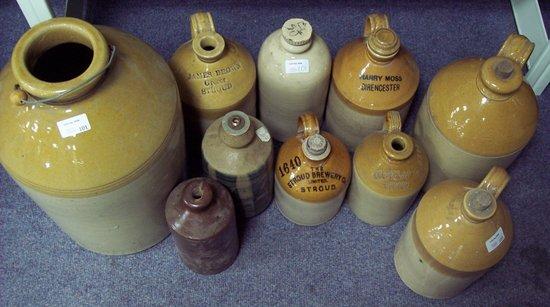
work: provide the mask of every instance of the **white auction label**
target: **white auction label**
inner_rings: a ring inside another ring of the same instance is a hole
[[[493,236],[487,240],[485,244],[486,244],[487,251],[490,253],[491,252],[495,249],[504,241],[505,237],[504,233],[501,227],[500,226]]]
[[[256,134],[261,141],[264,142],[269,142],[271,138],[269,133],[265,126],[262,126],[256,130]]]
[[[62,138],[66,138],[70,136],[76,136],[77,134],[85,132],[91,130],[91,126],[88,119],[86,114],[84,112],[83,114],[77,115],[73,117],[57,122],[58,129]]]
[[[286,60],[285,63],[285,71],[287,74],[300,73],[308,73],[309,71],[309,60],[307,59],[295,59],[291,60]]]

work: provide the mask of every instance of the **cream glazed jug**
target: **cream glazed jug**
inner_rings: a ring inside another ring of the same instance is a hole
[[[513,162],[535,133],[538,114],[537,100],[530,86],[523,79],[522,68],[532,52],[534,45],[524,36],[512,34],[506,40],[497,55],[488,59],[472,58],[461,60],[450,64],[439,71],[432,81],[418,113],[414,128],[414,137],[424,146],[430,160],[430,172],[425,189],[440,181],[450,178],[461,178],[479,181],[495,165],[506,168]]]
[[[504,168],[494,166],[480,184],[468,180],[458,179],[445,180],[432,187],[422,198],[395,248],[394,259],[396,269],[401,279],[410,289],[419,294],[431,298],[449,298],[457,295],[482,276],[505,256],[510,248],[513,235],[513,227],[509,209],[498,197],[509,181],[509,177]]]
[[[313,112],[318,119],[323,118],[330,77],[331,65],[330,51],[323,39],[314,33],[310,24],[305,19],[293,18],[286,21],[281,28],[269,35],[263,43],[258,56],[258,66],[259,108],[260,118],[268,128],[274,139],[282,142],[295,134],[295,124],[299,116],[308,111]]]
[[[131,35],[109,27],[92,25],[79,19],[62,17],[49,20],[34,26],[21,37],[13,50],[11,60],[0,72],[0,161],[10,175],[27,194],[54,220],[57,225],[82,247],[103,254],[118,255],[138,252],[154,245],[169,233],[164,217],[164,202],[172,189],[182,177],[185,157],[182,113],[176,81],[167,64],[151,47]]]
[[[332,71],[332,79],[328,97],[325,124],[326,130],[334,135],[347,145],[348,149],[353,151],[367,135],[381,129],[385,120],[385,116],[388,111],[395,110],[399,112],[403,121],[406,117],[411,103],[419,84],[419,69],[411,53],[402,45],[398,36],[390,27],[388,16],[384,14],[371,14],[366,19],[363,37],[351,41],[339,50],[334,60]]]

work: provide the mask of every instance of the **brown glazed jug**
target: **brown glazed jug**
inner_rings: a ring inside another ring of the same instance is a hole
[[[191,39],[176,50],[169,62],[177,80],[184,109],[189,154],[201,154],[192,149],[199,149],[201,138],[213,121],[233,110],[240,110],[251,116],[256,116],[256,68],[254,60],[248,51],[241,45],[220,35],[216,30],[211,14],[207,12],[198,12],[190,16]]]
[[[332,78],[327,105],[325,124],[327,131],[333,134],[348,146],[351,151],[369,134],[382,129],[386,112],[393,110],[399,111],[403,122],[406,117],[413,97],[419,85],[419,70],[413,57],[401,43],[399,37],[389,26],[389,20],[386,14],[370,14],[366,19],[363,36],[348,43],[338,51],[333,64],[332,73]]]
[[[18,184],[72,239],[85,248],[99,253],[116,255],[134,253],[152,246],[164,238],[168,233],[163,212],[166,197],[181,178],[184,168],[184,135],[181,106],[176,82],[166,62],[149,46],[131,35],[109,27],[92,25],[82,20],[71,18],[55,18],[39,24],[28,30],[17,43],[12,53],[11,61],[0,71],[0,162]]]
[[[406,212],[415,199],[422,187],[428,175],[428,158],[422,147],[416,143],[414,139],[401,131],[401,121],[399,111],[389,111],[386,116],[386,122],[383,130],[370,134],[356,149],[353,159],[353,175],[347,199],[349,207],[358,218],[367,223],[378,226],[388,226],[398,221]]]
[[[509,177],[504,168],[494,166],[480,184],[468,180],[460,179],[447,180],[435,185],[424,195],[396,246],[394,256],[395,266],[400,277],[407,286],[418,294],[431,298],[450,298],[460,293],[502,259],[509,250],[513,235],[513,228],[509,208],[497,198],[509,181]]]
[[[440,70],[432,81],[422,103],[415,122],[414,135],[427,151],[430,161],[430,173],[425,188],[448,178],[462,178],[478,181],[495,165],[506,168],[512,163],[533,136],[536,129],[538,110],[535,94],[527,83],[523,81],[522,68],[532,52],[534,45],[524,36],[512,34],[506,40],[497,55],[485,60],[481,58],[469,58],[452,63]]]
[[[188,268],[198,273],[207,275],[220,273],[229,267],[236,259],[239,249],[239,243],[234,205],[230,194],[223,185],[209,178],[193,178],[178,185],[171,193],[167,200],[165,212],[167,221],[182,260]]]
[[[351,171],[351,159],[345,145],[329,133],[320,130],[318,121],[314,114],[310,112],[301,115],[298,121],[298,130],[297,135],[287,140],[280,149],[275,167],[275,199],[280,212],[289,220],[299,225],[314,226],[327,222],[337,214],[343,202],[349,182],[349,178]]]
[[[233,197],[238,215],[246,217],[252,217],[262,212],[271,202],[273,195],[273,146],[272,139],[267,129],[261,121],[240,111],[231,111],[221,118],[217,119],[207,130],[202,142],[202,149],[205,171],[209,177],[217,180],[229,189]]]

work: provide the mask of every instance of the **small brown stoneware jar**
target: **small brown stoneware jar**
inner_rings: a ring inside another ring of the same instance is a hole
[[[324,113],[330,77],[331,65],[331,59],[330,50],[321,37],[315,34],[310,24],[305,19],[293,18],[286,21],[282,27],[266,38],[261,47],[258,57],[259,108],[260,118],[268,128],[272,136],[277,140],[282,142],[295,135],[295,123],[300,115],[308,111],[313,112],[317,118],[322,119]]]
[[[275,167],[275,200],[280,211],[287,219],[297,224],[307,226],[314,226],[327,222],[338,213],[344,198],[349,182],[349,178],[351,171],[351,160],[346,146],[330,133],[320,131],[318,120],[313,113],[305,113],[298,119],[298,131],[297,135],[287,140],[280,149]]]
[[[399,111],[403,122],[406,117],[413,97],[419,85],[419,70],[413,57],[402,45],[398,36],[389,26],[388,17],[384,14],[371,14],[366,19],[363,37],[354,40],[348,43],[338,51],[333,64],[332,78],[327,105],[325,124],[327,131],[331,132],[343,142],[353,151],[367,135],[382,128],[386,112],[393,110]]]
[[[0,71],[0,162],[19,185],[55,222],[66,233],[81,246],[98,253],[114,255],[135,253],[151,247],[168,235],[163,210],[166,198],[183,174],[185,157],[182,112],[176,82],[167,62],[149,46],[133,36],[110,27],[92,25],[79,19],[62,17],[50,19],[31,28],[18,41],[12,53],[11,61]]]
[[[522,68],[532,52],[534,45],[524,36],[512,34],[506,40],[497,55],[488,59],[478,58],[469,58],[452,63],[440,70],[432,81],[418,113],[414,129],[414,136],[423,145],[430,159],[430,172],[425,189],[440,181],[450,178],[462,178],[478,181],[495,165],[506,168],[513,162],[534,135],[536,129],[538,110],[536,97],[530,85],[523,81]]]
[[[247,217],[252,217],[260,213],[267,208],[273,197],[273,148],[272,139],[266,127],[259,120],[240,111],[231,111],[221,118],[217,119],[207,130],[202,142],[202,149],[205,171],[209,177],[217,180],[228,188],[234,198],[237,214]]]
[[[446,180],[434,186],[424,195],[395,248],[394,258],[395,266],[400,277],[407,286],[418,294],[431,298],[449,298],[459,294],[501,260],[509,250],[513,235],[513,227],[509,209],[497,198],[509,181],[509,177],[504,168],[494,166],[480,184],[464,179]]]
[[[213,121],[221,117],[228,112],[234,110],[240,110],[252,116],[256,116],[256,67],[253,59],[249,52],[241,45],[224,37],[217,33],[211,14],[207,12],[199,12],[192,15],[190,19],[192,39],[176,50],[169,62],[177,80],[186,116],[186,130],[190,132],[193,138],[197,138],[197,133],[202,136]]]
[[[369,135],[356,149],[353,160],[353,176],[348,196],[348,205],[358,218],[367,223],[378,226],[388,226],[398,221],[406,212],[422,187],[428,175],[428,158],[421,146],[416,143],[413,138],[401,131],[401,119],[398,111],[389,111],[386,116],[386,122],[383,130]]]
[[[234,205],[230,194],[224,186],[210,178],[194,178],[179,184],[171,193],[167,201],[165,210],[166,218],[181,258],[187,267],[200,274],[217,274],[228,268],[236,259],[239,249],[239,243]]]

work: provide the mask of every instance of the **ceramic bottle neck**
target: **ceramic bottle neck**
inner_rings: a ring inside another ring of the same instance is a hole
[[[497,200],[500,194],[507,184],[510,178],[505,169],[498,167],[493,167],[491,170],[479,185],[478,187],[468,190],[465,194],[462,201],[462,213],[471,223],[481,223],[491,218],[495,213],[497,209]]]
[[[14,48],[11,60],[11,68],[17,83],[14,87],[15,91],[11,97],[13,101],[19,103],[43,101],[51,104],[64,103],[70,102],[90,92],[99,82],[114,58],[114,50],[109,47],[105,38],[97,28],[87,22],[73,18],[64,17],[53,19],[39,24],[32,28],[23,35]]]
[[[367,51],[367,55],[375,62],[383,63],[391,61],[397,54],[400,48],[400,40],[396,33],[390,28],[388,15],[383,14],[371,14],[366,17],[363,35]]]
[[[414,153],[414,141],[410,136],[402,132],[401,131],[402,124],[400,114],[398,111],[389,111],[386,115],[383,130],[385,133],[382,140],[382,151],[385,156],[392,161],[400,161],[408,159]]]
[[[313,35],[312,27],[306,20],[297,18],[293,18],[286,21],[283,26],[281,30],[280,42],[283,48],[287,51],[291,53],[298,54],[302,53],[308,50],[311,46]]]
[[[218,61],[223,55],[226,46],[224,38],[219,34],[216,31],[212,16],[209,12],[199,12],[192,15],[190,19],[192,38],[192,49],[196,56],[203,62],[210,63]]]
[[[240,111],[231,111],[225,115],[222,119],[219,132],[221,140],[228,146],[234,148],[241,148],[247,146],[253,139],[255,134],[252,125],[251,121],[248,115]]]
[[[186,186],[182,192],[181,199],[181,203],[188,209],[194,212],[200,212],[206,210],[211,204],[213,200],[214,196],[214,192],[212,187],[207,181],[203,180],[195,180],[190,183]]]

